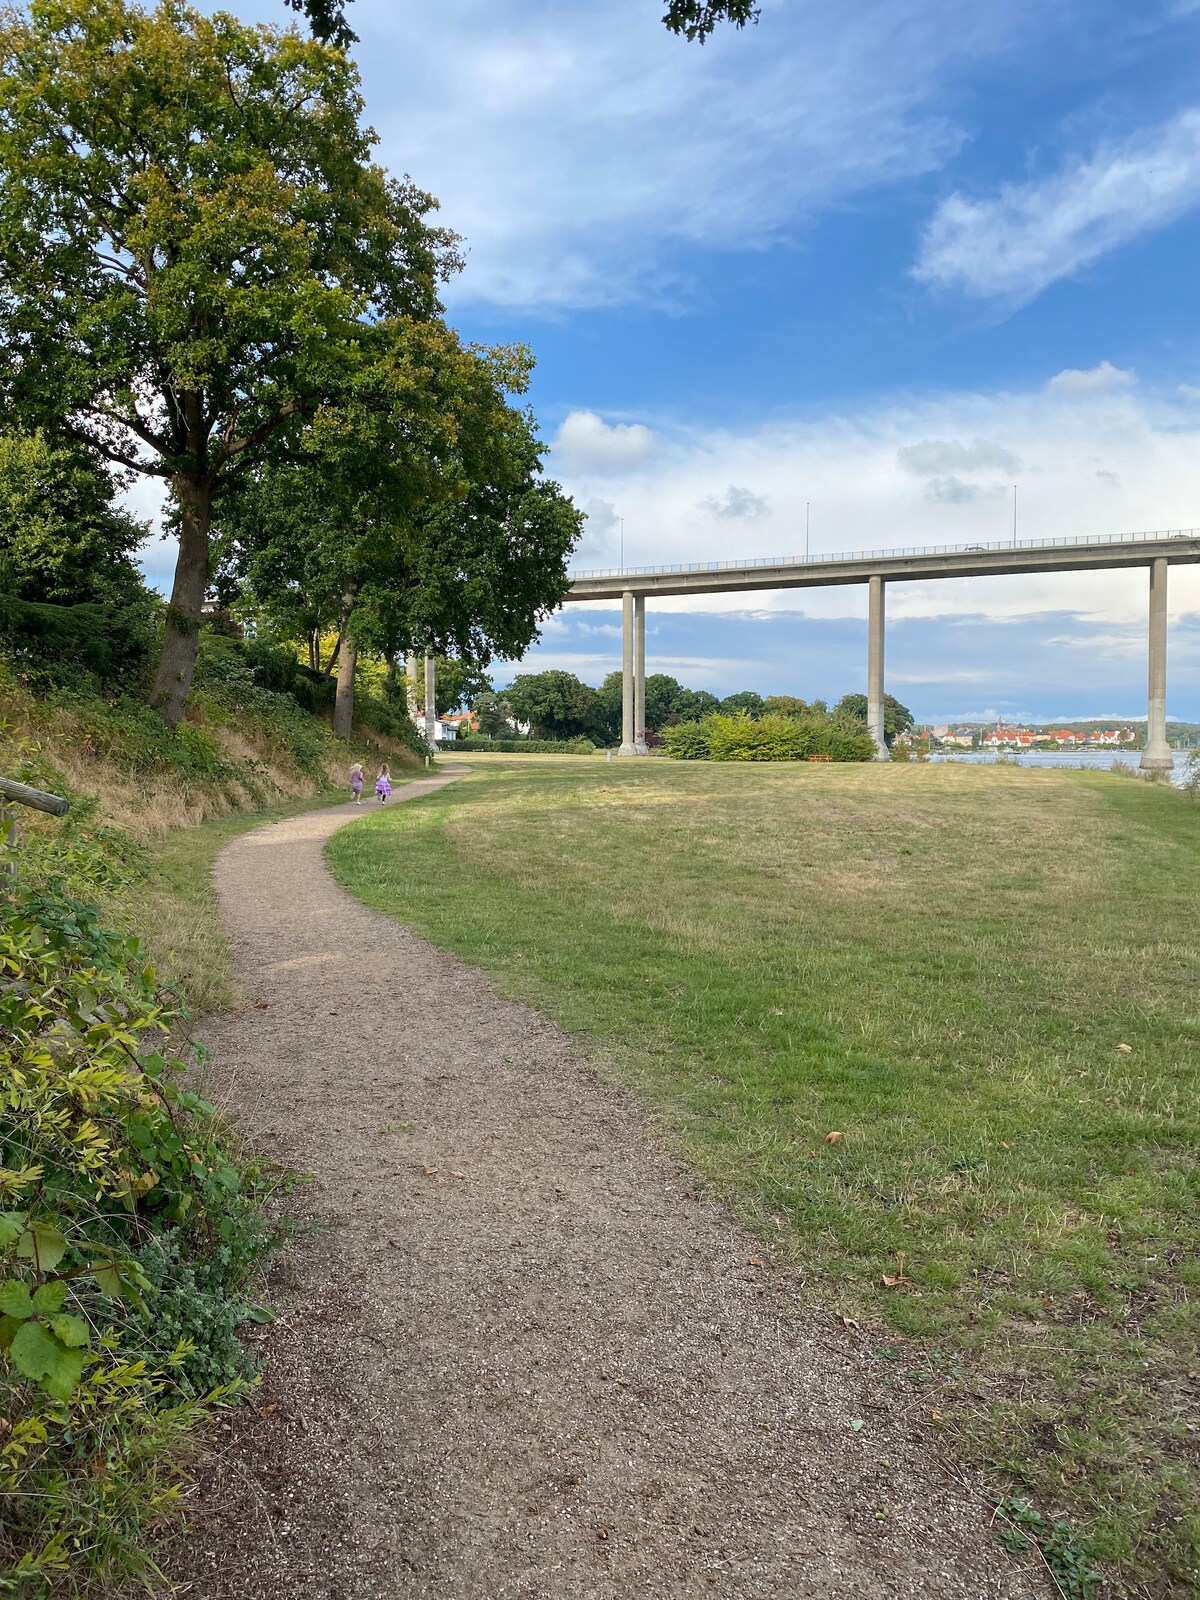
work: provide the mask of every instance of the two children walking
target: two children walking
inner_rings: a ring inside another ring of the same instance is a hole
[[[364,769],[362,763],[355,763],[350,770],[349,778],[351,794],[355,804],[360,804],[364,781]],[[383,763],[375,783],[375,793],[381,803],[385,803],[391,792],[390,769],[389,764]]]

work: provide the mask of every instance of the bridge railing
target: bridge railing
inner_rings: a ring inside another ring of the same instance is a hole
[[[756,558],[710,563],[693,563],[576,571],[570,574],[572,580],[697,573],[709,573],[756,568],[799,567],[916,556],[982,553],[1151,542],[1172,538],[1194,538],[1200,535],[1200,528],[1125,533],[1101,536],[1069,536],[1055,539],[979,542],[945,545],[905,547],[834,553],[818,553],[803,557]]]

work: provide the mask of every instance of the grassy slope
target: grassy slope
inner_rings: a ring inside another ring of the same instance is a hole
[[[536,1001],[635,1081],[691,1160],[743,1214],[806,1265],[812,1298],[882,1328],[881,1377],[922,1383],[968,1445],[1055,1510],[1068,1509],[1145,1593],[1191,1593],[1197,1581],[1196,1227],[1200,1003],[1200,807],[1176,793],[1107,775],[960,767],[681,767],[660,762],[592,767],[525,760],[483,771],[437,797],[336,836],[329,849],[335,872],[362,897],[489,970],[503,991]],[[902,1251],[907,1285],[885,1288]],[[957,1374],[955,1352],[974,1353]]]

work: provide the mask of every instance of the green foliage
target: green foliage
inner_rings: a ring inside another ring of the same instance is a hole
[[[754,0],[670,0],[662,20],[669,30],[694,42],[704,42],[723,19],[739,29],[758,19],[759,7]],[[345,8],[352,0],[285,0],[290,8],[307,16],[314,37],[331,44],[337,49],[346,50],[358,40],[346,19]]]
[[[551,740],[512,738],[494,738],[476,735],[460,737],[445,747],[447,754],[456,750],[480,752],[541,754],[594,754],[597,748],[589,739]]]
[[[753,691],[743,691],[728,696],[720,702],[720,711],[727,716],[743,713],[752,718],[760,717],[765,709],[765,702],[762,696]]]
[[[0,1036],[4,1041],[0,1087],[0,1411],[10,1423],[0,1440],[0,1588],[49,1595],[80,1593],[93,1580],[154,1573],[143,1536],[178,1493],[179,1472],[163,1452],[202,1415],[198,1405],[232,1399],[249,1368],[232,1331],[245,1316],[246,1279],[271,1240],[262,1218],[264,1175],[232,1152],[211,1107],[188,1086],[183,1057],[162,1047],[184,1019],[160,988],[137,940],[109,925],[88,895],[130,884],[127,867],[104,834],[75,821],[19,847],[19,878],[7,894],[0,926]]]
[[[915,721],[913,713],[889,693],[884,696],[884,734],[889,744],[895,735],[912,727]],[[866,725],[868,710],[868,700],[864,693],[845,694],[834,708],[834,715],[855,719]]]
[[[809,703],[800,698],[789,695],[772,695],[766,697],[764,703],[764,709],[769,712],[792,716],[800,716],[805,714],[810,710]]]
[[[473,703],[472,709],[476,713],[480,735],[490,739],[510,737],[514,730],[515,714],[512,706],[503,692],[490,691],[477,697]]]
[[[134,552],[147,533],[147,527],[115,505],[116,486],[103,467],[77,447],[53,444],[40,435],[1,433],[0,438],[0,592],[20,600],[70,607],[90,603],[122,610],[146,602]]]
[[[997,1504],[997,1513],[1002,1520],[997,1529],[997,1540],[1012,1553],[1021,1553],[1035,1547],[1040,1551],[1063,1600],[1089,1600],[1101,1580],[1092,1563],[1094,1559],[1089,1546],[1066,1521],[1048,1519],[1026,1500],[1006,1499]]]
[[[873,758],[875,748],[868,733],[855,722],[811,713],[800,718],[769,713],[757,718],[719,713],[704,718],[700,723],[684,723],[663,729],[663,741],[668,755],[679,760],[746,761],[865,761]]]
[[[536,737],[568,739],[587,735],[597,728],[599,713],[597,692],[567,671],[552,670],[539,673],[518,675],[503,693],[518,721],[528,724]]]
[[[166,717],[179,721],[192,679],[196,632],[210,561],[210,510],[223,483],[338,392],[359,360],[368,309],[377,319],[437,316],[437,280],[458,265],[454,236],[426,226],[433,199],[375,166],[356,71],[344,56],[295,34],[243,23],[226,11],[209,15],[172,0],[146,11],[126,0],[34,0],[27,10],[6,12],[0,34],[0,385],[19,415],[70,433],[110,461],[168,482],[178,502],[180,553],[154,693]]]
[[[685,722],[695,722],[720,709],[720,702],[716,696],[707,691],[699,690],[691,690],[684,688],[679,691],[672,704],[668,719],[664,719],[664,724],[660,724],[660,728],[673,718]]]
[[[66,605],[40,603],[0,594],[0,646],[21,676],[34,688],[76,687],[85,693],[134,685],[151,654],[155,636],[154,615],[155,603],[149,594],[120,609],[93,603]]]
[[[722,21],[728,21],[738,30],[757,20],[760,13],[756,0],[669,0],[664,17],[665,27],[693,42],[704,42]]]

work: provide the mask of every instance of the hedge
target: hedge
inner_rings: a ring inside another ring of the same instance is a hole
[[[527,739],[496,739],[479,735],[471,735],[448,741],[443,747],[443,754],[456,750],[479,752],[547,754],[594,754],[597,747],[587,740],[582,738],[569,741],[558,741]]]
[[[842,762],[869,761],[875,756],[875,744],[868,731],[858,722],[813,714],[797,717],[771,713],[754,720],[746,716],[714,713],[695,723],[686,723],[662,729],[667,756],[677,760],[770,761],[829,760]]]

